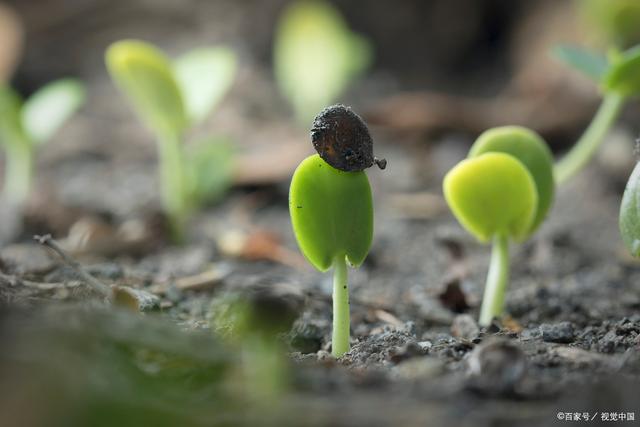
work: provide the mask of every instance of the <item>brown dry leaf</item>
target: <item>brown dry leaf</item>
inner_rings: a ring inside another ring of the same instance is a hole
[[[137,253],[151,241],[153,236],[149,226],[144,221],[137,219],[131,219],[117,226],[108,223],[97,217],[89,216],[83,216],[70,227],[67,237],[60,242],[66,250],[75,255],[86,254],[109,256],[127,253]]]
[[[389,312],[381,309],[377,309],[379,310],[375,310],[374,314],[377,319],[383,322],[391,325],[396,327],[400,327],[405,324],[395,316]]]
[[[222,253],[228,256],[244,259],[250,261],[268,260],[290,266],[297,269],[307,269],[308,265],[302,256],[296,252],[290,250],[282,245],[279,236],[274,232],[263,230],[259,230],[250,232],[246,232],[239,230],[232,230],[224,233],[218,238],[218,246]]]
[[[516,320],[510,316],[509,315],[505,315],[501,320],[502,327],[507,330],[514,333],[519,333],[523,330],[523,326]]]
[[[166,293],[170,286],[172,286],[181,291],[199,291],[206,290],[223,283],[226,278],[231,273],[231,269],[221,265],[214,265],[211,269],[195,275],[178,278],[170,282],[153,285],[150,290],[153,294],[162,295]]]
[[[256,148],[246,153],[241,154],[237,160],[237,164],[233,180],[234,185],[267,185],[279,183],[290,179],[295,169],[303,159],[313,153],[312,145],[307,141],[296,141],[296,142],[276,144]]]

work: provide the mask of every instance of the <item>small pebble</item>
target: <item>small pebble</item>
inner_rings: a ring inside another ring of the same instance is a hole
[[[493,338],[476,347],[467,359],[469,379],[468,387],[473,390],[486,395],[509,395],[514,394],[524,378],[527,370],[527,364],[524,352],[515,344],[509,341]]]
[[[459,338],[470,341],[477,337],[480,332],[479,328],[473,317],[467,314],[463,314],[455,317],[452,324],[451,328],[451,332],[453,336]]]
[[[560,343],[570,343],[574,341],[574,328],[572,322],[561,322],[554,324],[543,324],[539,327],[541,332],[543,341],[547,342]]]

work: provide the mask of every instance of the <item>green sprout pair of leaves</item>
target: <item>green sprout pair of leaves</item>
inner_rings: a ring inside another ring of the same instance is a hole
[[[300,122],[305,124],[312,119],[317,111],[335,102],[353,80],[365,71],[371,61],[371,47],[365,38],[352,32],[338,10],[326,2],[317,0],[296,1],[285,10],[278,24],[274,47],[274,59],[275,75],[282,92],[290,101]]]
[[[520,242],[526,240],[542,223],[552,203],[555,189],[553,174],[553,159],[550,151],[543,139],[532,131],[521,127],[509,126],[488,130],[479,137],[470,150],[469,157],[458,164],[446,175],[443,184],[445,198],[453,213],[464,228],[481,242],[486,243],[494,239],[494,250],[481,311],[480,323],[486,325],[503,312],[504,296],[508,281],[509,262],[508,257],[508,239]]]
[[[560,46],[554,51],[559,58],[597,83],[604,94],[604,99],[596,115],[587,129],[571,150],[557,164],[555,168],[555,176],[557,183],[562,183],[578,172],[586,165],[597,150],[607,133],[619,115],[627,99],[640,94],[640,45],[623,52],[613,50],[609,53],[608,57],[582,48],[569,46]]]
[[[123,40],[110,46],[106,54],[107,67],[114,81],[129,100],[142,120],[158,139],[162,196],[164,208],[171,220],[175,235],[179,239],[185,219],[193,209],[222,195],[229,184],[232,171],[233,150],[225,140],[206,138],[184,147],[183,142],[186,132],[203,121],[222,99],[231,87],[236,74],[236,58],[233,52],[223,47],[195,49],[172,62],[164,53],[151,44],[134,40]]]
[[[346,172],[335,169],[317,155],[311,155],[300,164],[293,175],[289,197],[289,207],[294,232],[301,251],[313,266],[324,272],[334,267],[333,308],[334,312],[332,350],[334,356],[339,357],[349,350],[349,330],[350,326],[346,260],[354,267],[360,266],[368,254],[373,239],[373,205],[370,185],[365,172]]]
[[[49,83],[36,92],[25,101],[12,88],[0,85],[0,139],[6,154],[5,178],[3,193],[11,203],[21,204],[28,196],[31,186],[34,158],[37,148],[49,141],[68,119],[78,110],[85,100],[85,86],[76,79],[66,78]]]

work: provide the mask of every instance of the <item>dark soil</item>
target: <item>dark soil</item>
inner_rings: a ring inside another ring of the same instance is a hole
[[[0,408],[6,426],[75,425],[190,425],[509,426],[551,425],[558,423],[558,413],[588,414],[594,425],[607,413],[632,413],[640,419],[640,264],[626,255],[617,228],[618,207],[631,156],[597,158],[584,172],[559,189],[548,219],[528,243],[512,246],[512,280],[506,303],[507,317],[484,329],[476,325],[490,250],[467,235],[443,205],[440,182],[448,169],[465,156],[473,138],[452,131],[431,137],[371,128],[376,155],[388,159],[387,170],[369,169],[376,207],[374,247],[361,269],[350,271],[352,350],[337,361],[330,356],[331,316],[331,276],[316,272],[300,258],[290,226],[287,201],[288,181],[236,187],[219,203],[194,216],[184,246],[171,245],[158,206],[153,141],[125,108],[103,73],[90,82],[95,95],[81,115],[41,152],[38,170],[38,186],[24,220],[3,205],[0,259]],[[235,376],[242,351],[217,336],[210,324],[230,292],[266,287],[298,314],[290,331],[278,336],[289,356],[289,387],[264,401],[246,400],[254,386]],[[252,63],[208,127],[231,135],[245,151],[257,145],[296,140],[312,149],[308,133],[290,124],[285,102],[277,97],[265,69]],[[143,290],[154,296],[143,314],[112,308],[57,257],[31,240],[34,234],[51,233],[95,277],[103,282]],[[272,251],[259,251],[257,256],[229,249],[238,238],[258,235],[288,255],[274,258]],[[633,123],[621,125],[620,131],[635,131]],[[355,102],[365,106],[367,99],[355,94]],[[384,86],[384,78],[366,84]]]

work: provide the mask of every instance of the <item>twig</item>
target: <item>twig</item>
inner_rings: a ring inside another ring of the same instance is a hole
[[[40,236],[35,234],[34,240],[38,243],[52,250],[70,267],[82,278],[96,290],[105,296],[110,297],[111,295],[111,288],[94,277],[85,270],[82,265],[67,254],[49,234]]]

